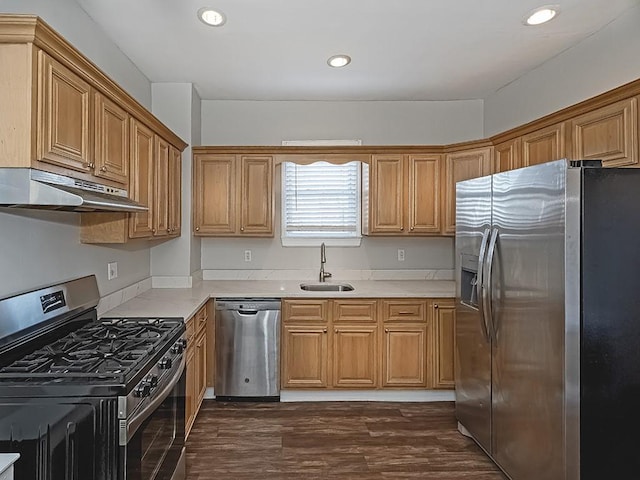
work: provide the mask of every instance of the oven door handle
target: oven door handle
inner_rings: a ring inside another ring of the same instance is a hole
[[[125,420],[121,420],[120,431],[120,445],[124,447],[134,435],[142,424],[171,393],[173,389],[180,380],[185,368],[185,358],[183,355],[177,367],[173,369],[172,375],[170,381],[165,385],[162,388],[141,411],[136,414],[129,419]]]

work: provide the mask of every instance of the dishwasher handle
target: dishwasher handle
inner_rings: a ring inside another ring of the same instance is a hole
[[[236,312],[240,315],[244,315],[251,316],[256,315],[258,314],[258,310],[246,310],[240,309]]]

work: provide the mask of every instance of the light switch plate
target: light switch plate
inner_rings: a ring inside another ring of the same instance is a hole
[[[117,262],[112,262],[108,263],[108,280],[110,280],[114,279],[118,277],[118,266]]]
[[[247,262],[251,262],[252,260],[252,251],[250,250],[245,250],[244,253],[244,261]]]
[[[405,250],[403,249],[398,249],[397,254],[398,261],[402,262],[405,261]]]

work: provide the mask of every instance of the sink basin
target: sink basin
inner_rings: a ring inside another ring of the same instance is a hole
[[[353,291],[354,287],[349,284],[323,283],[317,283],[313,284],[300,284],[300,288],[305,291],[331,292],[344,292]]]

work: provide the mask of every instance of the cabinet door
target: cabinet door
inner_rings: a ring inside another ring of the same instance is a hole
[[[168,210],[169,204],[169,145],[166,141],[159,136],[155,135],[154,155],[155,159],[154,180],[155,207],[154,212],[153,235],[157,237],[166,236],[169,232],[169,214]]]
[[[40,72],[40,84],[38,130],[38,160],[84,172],[93,172],[93,162],[90,143],[93,132],[90,119],[91,87],[77,75],[40,50],[39,54]]]
[[[526,135],[522,136],[523,162],[523,166],[529,166],[565,158],[566,154],[565,143],[565,128],[564,123],[561,123],[544,128]]]
[[[195,235],[203,235],[236,234],[236,207],[237,203],[236,186],[236,163],[234,155],[205,155],[194,155],[194,175],[193,196],[194,224]]]
[[[384,326],[383,357],[383,387],[426,387],[428,378],[427,373],[427,358],[429,358],[429,351],[427,337],[427,323],[416,324],[392,324]]]
[[[436,346],[434,370],[434,388],[452,389],[456,386],[454,377],[455,367],[455,306],[453,302],[444,300],[434,302],[433,308],[434,316],[435,338]]]
[[[95,97],[95,175],[127,185],[129,174],[129,117],[126,111],[107,98],[96,92]]]
[[[130,175],[129,194],[132,199],[149,207],[149,211],[130,214],[129,233],[129,238],[141,238],[153,236],[153,221],[155,214],[154,181],[154,134],[150,129],[135,119],[131,119],[130,126],[131,151],[130,160]]]
[[[241,206],[240,233],[244,235],[261,236],[273,236],[273,156],[242,156],[240,160],[241,166],[241,176],[240,199]]]
[[[369,230],[371,234],[403,233],[404,229],[404,211],[405,207],[404,184],[404,160],[403,155],[372,155],[369,177],[370,181],[369,188],[370,196],[369,210],[370,226]]]
[[[185,400],[185,432],[188,436],[195,418],[196,396],[196,374],[195,349],[194,347],[189,347],[186,352],[186,377]]]
[[[522,167],[521,166],[521,151],[522,145],[520,137],[499,144],[494,147],[494,173],[502,172]]]
[[[169,153],[169,177],[168,181],[169,185],[168,204],[169,202],[169,233],[174,236],[180,236],[181,232],[182,188],[181,189],[182,177],[182,171],[181,152],[171,145]]]
[[[195,415],[196,415],[203,400],[206,392],[207,384],[207,377],[206,360],[207,356],[206,351],[207,344],[206,339],[206,332],[202,331],[196,340],[195,349],[195,358],[196,372],[195,379],[196,383],[195,387],[196,397],[195,395],[196,402]]]
[[[445,220],[444,231],[445,234],[455,234],[455,221],[456,209],[455,205],[456,197],[456,182],[466,180],[483,176],[491,173],[491,147],[446,154],[446,177],[444,215]]]
[[[638,163],[637,150],[638,133],[637,124],[637,98],[630,98],[601,108],[572,119],[569,127],[572,135],[573,159],[601,159],[606,166],[619,166],[634,165]]]
[[[440,212],[440,183],[441,157],[437,155],[408,155],[408,182],[409,190],[408,194],[409,204],[409,233],[413,234],[430,233],[439,233],[441,229]]]
[[[282,364],[282,370],[281,375],[283,388],[326,388],[328,384],[328,331],[326,325],[284,325],[283,331],[282,354],[281,358]]]
[[[333,386],[351,388],[375,388],[378,384],[379,355],[378,346],[377,326],[360,325],[356,326],[340,326],[335,327],[333,334],[333,350],[332,354],[333,364]]]

